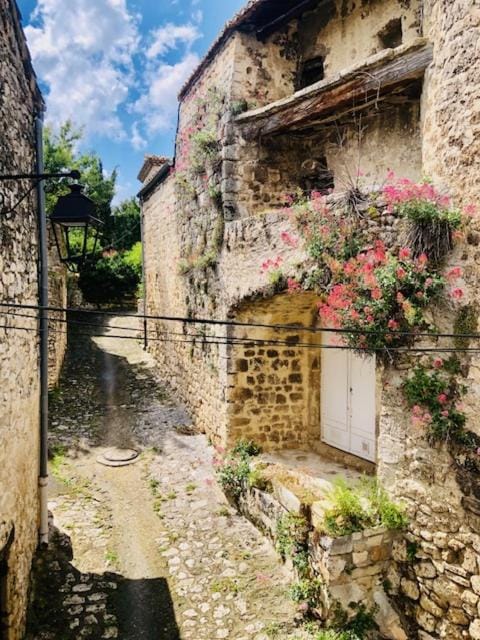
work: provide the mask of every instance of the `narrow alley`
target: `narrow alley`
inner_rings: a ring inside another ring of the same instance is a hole
[[[35,602],[30,615],[30,638],[121,638],[125,640],[190,639],[199,640],[289,637],[295,610],[288,596],[288,578],[271,545],[251,524],[231,509],[216,483],[212,461],[215,452],[204,435],[195,435],[186,412],[171,399],[154,375],[153,364],[137,340],[120,338],[137,334],[137,318],[109,317],[101,329],[77,325],[86,318],[72,317],[70,346],[59,387],[52,392],[50,438],[52,483],[50,508],[54,521],[54,540],[65,545],[64,534],[70,536],[74,560],[61,564],[55,549],[36,560],[36,580],[43,597]],[[99,463],[106,451],[132,449],[140,453],[137,463],[113,468]],[[91,326],[102,322],[101,315],[87,318]]]

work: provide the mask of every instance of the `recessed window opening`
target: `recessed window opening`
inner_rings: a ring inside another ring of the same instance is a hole
[[[299,83],[299,89],[303,89],[324,79],[325,75],[324,68],[325,57],[320,56],[315,58],[305,61],[301,71]]]
[[[401,17],[388,22],[378,34],[378,38],[383,49],[391,48],[395,48],[401,45],[403,41],[403,37],[402,22]]]
[[[333,172],[329,170],[326,157],[322,156],[317,158],[308,159],[303,162],[301,166],[302,185],[301,186],[304,192],[309,194],[313,191],[317,191],[323,194],[327,194],[334,189],[335,185]]]

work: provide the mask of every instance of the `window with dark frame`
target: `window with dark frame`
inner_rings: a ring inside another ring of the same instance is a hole
[[[301,69],[298,85],[298,89],[302,89],[312,85],[324,79],[325,75],[324,66],[325,59],[324,56],[318,56],[304,62]]]

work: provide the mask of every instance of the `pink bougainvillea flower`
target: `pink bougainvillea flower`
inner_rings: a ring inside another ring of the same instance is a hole
[[[442,358],[436,358],[433,360],[433,364],[434,368],[438,369],[442,368],[443,364],[443,362]]]
[[[428,263],[428,258],[426,254],[424,253],[422,253],[418,258],[417,262],[418,262],[419,265],[424,266]]]
[[[455,280],[461,277],[463,273],[463,271],[461,267],[453,267],[447,274],[447,278],[450,280]]]
[[[450,296],[455,300],[459,300],[463,298],[464,296],[464,291],[460,288],[456,288],[450,291]]]
[[[298,245],[298,239],[293,236],[290,232],[286,231],[285,231],[281,233],[281,238],[285,245],[289,246],[295,249]]]
[[[445,411],[441,411],[441,415],[444,417],[449,417],[449,411],[447,410],[443,410]]]
[[[407,273],[403,267],[398,267],[396,271],[397,278],[400,280],[404,280],[407,275]]]
[[[373,289],[371,293],[373,299],[376,300],[380,300],[382,297],[382,292],[380,288],[377,287]]]
[[[399,323],[394,319],[390,319],[388,323],[388,328],[392,330],[397,330],[399,327]]]
[[[301,290],[301,286],[299,282],[293,278],[288,278],[287,281],[288,288],[288,292],[291,294],[296,293]]]
[[[437,399],[440,404],[445,405],[448,400],[448,396],[444,393],[442,393],[438,395]]]
[[[404,247],[400,249],[399,254],[399,258],[403,260],[403,259],[407,259],[410,258],[411,254],[411,250],[409,248],[405,247]]]
[[[400,292],[398,292],[396,297],[396,301],[400,304],[402,304],[405,300],[405,299],[404,295]]]

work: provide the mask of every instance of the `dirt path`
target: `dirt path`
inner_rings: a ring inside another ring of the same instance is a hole
[[[88,598],[74,607],[71,616],[77,633],[52,636],[37,634],[36,638],[60,637],[121,638],[125,640],[211,640],[226,638],[234,640],[265,640],[269,638],[304,638],[303,631],[290,628],[294,610],[287,593],[289,578],[269,543],[244,519],[231,510],[215,481],[212,464],[213,451],[203,435],[189,435],[189,420],[184,410],[170,400],[154,374],[154,364],[137,341],[120,339],[113,336],[135,334],[138,320],[115,317],[103,328],[101,337],[92,337],[78,327],[70,339],[71,346],[59,390],[53,394],[51,405],[51,443],[56,455],[51,464],[55,480],[51,504],[57,528],[71,536],[74,553],[72,565],[79,574],[75,580],[88,584],[87,576],[108,576],[113,589],[103,610],[95,610],[96,625],[87,613]],[[139,461],[130,467],[110,468],[98,464],[97,457],[110,446],[133,447],[142,452]],[[133,331],[125,332],[120,327],[130,327]],[[76,585],[67,588],[75,593]]]

